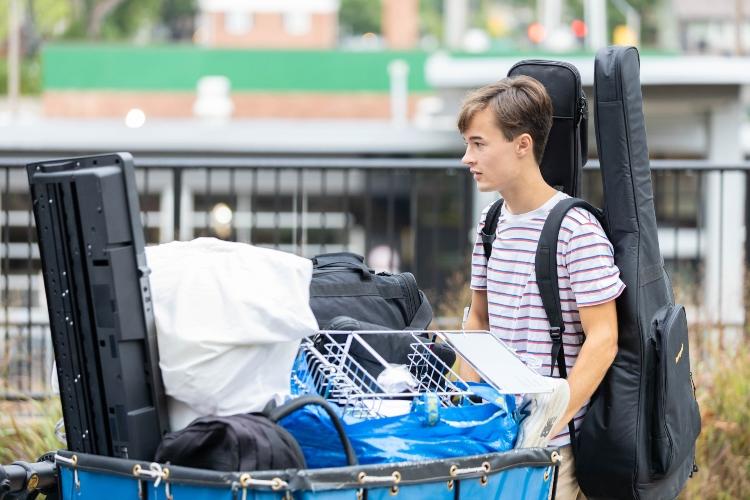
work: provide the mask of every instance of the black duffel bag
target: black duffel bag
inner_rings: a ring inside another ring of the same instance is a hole
[[[364,262],[364,257],[352,253],[342,252],[319,255],[313,258],[313,274],[310,290],[310,306],[322,330],[331,329],[330,321],[339,316],[345,316],[393,330],[422,330],[427,328],[432,320],[432,309],[425,295],[418,287],[414,276],[410,273],[393,274],[384,272],[374,273]]]
[[[306,469],[306,462],[302,451],[294,436],[276,422],[307,405],[317,405],[322,407],[331,419],[341,441],[349,465],[357,465],[357,459],[340,420],[327,401],[318,396],[302,396],[277,407],[270,405],[262,413],[240,414],[222,417],[212,416],[198,418],[183,429],[166,435],[159,446],[154,461],[189,467],[223,471],[252,471],[294,469]]]
[[[351,253],[333,253],[313,257],[314,269],[310,292],[310,305],[322,330],[348,331],[367,330],[371,331],[386,330],[390,331],[368,336],[365,341],[384,359],[390,364],[408,364],[414,341],[412,334],[401,330],[425,330],[432,320],[432,309],[425,295],[418,287],[414,276],[410,273],[375,273],[367,267],[362,256]],[[353,342],[349,353],[372,377],[376,378],[385,367],[358,343]],[[449,367],[455,362],[455,353],[447,346],[439,344],[430,344],[430,349]],[[316,340],[317,349],[325,353],[326,337],[320,335]],[[433,340],[426,335],[421,335],[425,342]],[[343,340],[337,336],[333,336],[336,341]]]

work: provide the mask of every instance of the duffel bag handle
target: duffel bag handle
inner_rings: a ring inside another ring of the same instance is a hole
[[[337,252],[335,253],[322,254],[312,258],[313,265],[314,269],[320,269],[328,267],[341,267],[359,271],[362,275],[364,279],[371,279],[371,274],[370,270],[364,262],[364,257],[350,252]]]
[[[433,318],[433,312],[430,304],[423,292],[420,289],[419,294],[421,303],[418,309],[414,315],[410,323],[406,326],[405,330],[426,330]]]
[[[264,412],[271,421],[278,423],[279,421],[303,407],[309,405],[316,405],[322,407],[328,415],[336,430],[342,443],[347,460],[348,465],[358,465],[358,459],[339,418],[330,405],[325,399],[319,396],[308,395],[296,398],[280,406],[270,409],[264,410]]]

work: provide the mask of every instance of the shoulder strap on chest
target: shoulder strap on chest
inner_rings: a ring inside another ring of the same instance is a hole
[[[563,334],[565,330],[560,300],[557,265],[557,243],[562,222],[568,212],[575,207],[581,207],[592,213],[604,225],[603,212],[594,207],[584,200],[576,198],[566,198],[553,207],[546,220],[540,236],[535,259],[535,268],[536,278],[541,298],[550,326],[550,338],[552,342],[550,376],[552,376],[556,364],[561,378],[568,378],[567,369],[563,344]],[[568,424],[569,433],[574,451],[576,446],[574,421],[572,419]]]
[[[553,344],[551,373],[557,363],[560,377],[567,378],[567,373],[562,342],[562,337],[564,330],[559,292],[557,261],[557,249],[558,237],[562,222],[568,212],[575,207],[585,208],[603,222],[603,213],[584,200],[576,198],[566,198],[553,207],[546,220],[540,236],[535,259],[536,278],[541,298],[550,326],[550,337]]]
[[[481,236],[484,249],[484,254],[488,262],[491,255],[493,243],[495,239],[499,216],[503,205],[503,199],[501,198],[493,203],[486,215],[485,220],[485,224],[481,232]]]

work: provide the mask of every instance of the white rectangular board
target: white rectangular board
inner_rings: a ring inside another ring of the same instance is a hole
[[[552,386],[548,379],[527,366],[505,343],[488,332],[441,332],[440,334],[457,352],[464,359],[472,366],[483,379],[501,393],[506,394],[519,394],[551,392]]]

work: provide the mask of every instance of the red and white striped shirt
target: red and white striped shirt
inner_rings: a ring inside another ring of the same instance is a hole
[[[560,191],[538,209],[522,214],[511,214],[503,204],[491,256],[487,264],[480,235],[489,206],[483,212],[477,230],[477,237],[473,252],[471,289],[487,291],[490,330],[500,338],[540,374],[550,377],[552,344],[549,333],[549,325],[536,281],[535,270],[535,257],[539,238],[545,221],[550,211],[559,201],[569,197]],[[604,303],[617,298],[626,287],[619,277],[619,270],[614,263],[613,248],[596,218],[585,209],[574,208],[564,217],[559,234],[557,250],[558,280],[565,331],[563,341],[568,374],[577,359],[584,337],[578,308]],[[564,446],[571,442],[567,428],[552,440],[549,445]],[[573,417],[577,430],[587,409],[586,405]],[[560,377],[556,367],[551,376]]]

